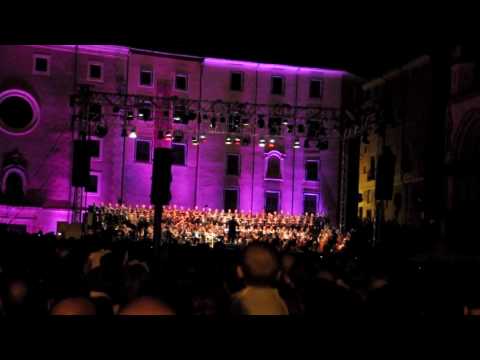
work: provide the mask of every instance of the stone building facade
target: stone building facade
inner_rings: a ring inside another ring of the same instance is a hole
[[[339,111],[346,106],[343,95],[354,77],[343,71],[289,66],[171,54],[117,46],[89,45],[2,45],[0,49],[0,130],[1,181],[0,224],[25,226],[27,231],[55,231],[58,221],[70,221],[73,198],[73,189],[71,180],[74,131],[70,95],[77,93],[79,85],[88,85],[96,92],[163,97],[168,96],[212,102],[218,101],[268,105],[287,104],[293,107],[322,107]],[[329,131],[327,148],[317,147],[317,141],[305,142],[307,124],[296,121],[295,117],[277,127],[276,133],[270,133],[269,114],[256,113],[249,123],[242,123],[233,133],[228,130],[231,119],[204,114],[185,123],[176,119],[175,110],[142,112],[142,118],[136,108],[129,123],[129,131],[135,128],[136,138],[121,136],[124,128],[113,107],[106,104],[97,104],[94,115],[107,131],[96,133],[90,174],[91,183],[87,189],[84,205],[121,202],[128,205],[148,205],[150,201],[153,150],[157,146],[170,146],[174,150],[175,162],[172,168],[172,204],[186,207],[233,208],[248,212],[276,211],[300,214],[306,211],[328,214],[335,223],[338,216],[340,142],[335,131]],[[165,135],[169,131],[172,141],[165,141]],[[158,122],[163,124],[160,138]]]

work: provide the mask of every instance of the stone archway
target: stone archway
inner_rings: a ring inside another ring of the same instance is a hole
[[[450,180],[450,197],[452,225],[450,232],[453,248],[462,252],[466,251],[471,252],[480,253],[480,241],[478,241],[480,215],[480,109],[472,109],[466,113],[462,118],[452,140],[453,165]]]

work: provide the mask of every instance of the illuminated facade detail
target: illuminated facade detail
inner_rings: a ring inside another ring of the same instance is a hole
[[[341,110],[343,88],[350,75],[342,71],[197,57],[107,45],[46,45],[14,46],[0,46],[0,84],[9,76],[9,85],[0,98],[13,91],[21,93],[32,107],[34,120],[20,137],[0,126],[0,157],[18,147],[29,163],[26,173],[28,180],[28,190],[25,195],[32,207],[26,207],[15,217],[15,208],[0,207],[0,223],[20,223],[24,218],[30,231],[55,231],[55,221],[68,221],[73,199],[73,191],[71,186],[72,144],[70,96],[78,91],[74,84],[89,84],[97,91],[108,93],[124,93],[142,96],[171,96],[213,102],[220,99],[224,102],[275,105],[279,102],[293,106],[319,106]],[[305,193],[316,195],[317,212],[330,215],[336,222],[337,207],[340,141],[332,135],[328,150],[320,151],[313,146],[303,149],[306,132],[296,131],[305,124],[289,124],[293,130],[280,121],[280,133],[274,136],[269,133],[269,114],[257,114],[249,121],[240,118],[234,134],[225,130],[232,122],[221,110],[216,114],[178,114],[172,109],[165,111],[148,111],[149,107],[134,109],[125,136],[121,137],[123,127],[115,108],[103,104],[98,123],[106,127],[92,132],[99,141],[98,156],[91,161],[91,175],[97,179],[86,194],[87,204],[116,203],[121,199],[127,204],[150,204],[152,162],[147,155],[158,145],[171,147],[174,152],[172,204],[187,207],[226,208],[226,199],[240,210],[257,213],[265,210],[267,192],[269,196],[269,207],[295,214],[303,213]],[[304,179],[306,159],[320,160],[322,165],[315,182]],[[33,75],[35,53],[48,57],[49,76]],[[238,175],[227,174],[227,154],[238,155]],[[282,95],[271,95],[273,76],[282,77]],[[129,138],[134,128],[137,139]],[[319,81],[312,90],[311,81]],[[274,171],[269,172],[269,158]],[[158,121],[164,126],[158,132]],[[317,97],[320,84],[321,96]]]

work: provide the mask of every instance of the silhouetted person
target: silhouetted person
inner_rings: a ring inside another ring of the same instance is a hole
[[[119,315],[137,315],[142,316],[151,315],[156,316],[175,315],[175,313],[169,306],[158,300],[152,297],[145,296],[137,299],[128,304],[120,311]]]
[[[279,266],[277,256],[274,250],[266,244],[260,243],[252,243],[246,247],[243,256],[242,263],[237,269],[237,273],[240,278],[244,279],[246,286],[244,289],[233,295],[232,304],[232,310],[233,314],[251,315],[288,315],[288,310],[286,305],[275,286],[276,280],[279,270]]]
[[[75,298],[68,298],[61,301],[54,306],[51,311],[51,315],[69,315],[74,316],[87,315],[89,316],[96,315],[96,309],[94,304],[88,299],[80,297]]]
[[[238,223],[235,218],[236,217],[231,217],[233,218],[228,221],[228,239],[229,243],[234,244],[235,240],[236,240]]]

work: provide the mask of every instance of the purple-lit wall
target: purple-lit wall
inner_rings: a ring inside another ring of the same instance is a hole
[[[72,198],[70,185],[72,139],[69,97],[74,91],[75,82],[89,84],[99,91],[116,92],[124,85],[129,93],[155,96],[170,95],[207,100],[219,100],[269,104],[284,103],[303,106],[318,105],[338,109],[342,104],[342,83],[345,79],[345,73],[337,71],[174,55],[109,46],[0,46],[0,92],[11,89],[21,89],[32,95],[40,106],[40,119],[36,127],[27,135],[13,135],[0,131],[0,157],[17,148],[28,161],[26,169],[28,195],[39,200],[27,208],[1,206],[0,223],[26,223],[29,231],[56,231],[56,221],[68,221]],[[335,222],[337,212],[339,143],[331,138],[328,151],[317,152],[314,142],[309,150],[303,148],[303,138],[299,137],[302,149],[293,150],[294,138],[290,135],[276,139],[284,150],[282,157],[283,180],[265,180],[266,151],[257,145],[259,135],[268,136],[264,130],[258,130],[250,146],[224,145],[225,134],[208,134],[207,141],[199,146],[192,146],[191,138],[196,132],[196,121],[186,125],[173,125],[184,131],[187,148],[186,166],[173,166],[172,203],[179,206],[223,208],[224,188],[235,188],[239,190],[239,210],[261,212],[264,208],[265,191],[273,190],[280,191],[280,210],[298,214],[303,212],[303,193],[318,194],[318,212],[327,212]],[[97,159],[92,159],[91,172],[99,177],[99,194],[88,194],[87,203],[116,203],[121,197],[123,139],[121,134],[121,121],[113,117],[111,107],[105,106],[103,110],[109,123],[109,134],[101,140],[101,156]],[[128,204],[149,204],[152,164],[135,162],[135,140],[126,138],[126,142],[123,201]],[[152,141],[152,151],[157,142],[154,122],[135,121],[131,124],[137,128],[138,138]],[[33,59],[34,54],[49,55],[51,67],[49,75],[32,75]],[[240,154],[241,171],[238,177],[225,175],[226,156],[229,152]],[[314,182],[305,181],[305,160],[320,160],[320,179]],[[103,64],[104,72],[103,81],[89,81],[87,77],[88,63],[93,61]],[[313,77],[325,81],[322,99],[311,99],[308,94],[309,82]],[[285,95],[270,95],[271,75],[282,75],[286,81]],[[230,91],[230,71],[241,71],[244,75],[244,89],[240,92]],[[152,87],[139,86],[139,72],[142,67],[152,68],[155,80]],[[175,72],[188,74],[188,91],[177,91],[173,87]],[[22,209],[25,217],[10,215],[16,209]],[[202,131],[208,129],[208,121],[201,126]]]

